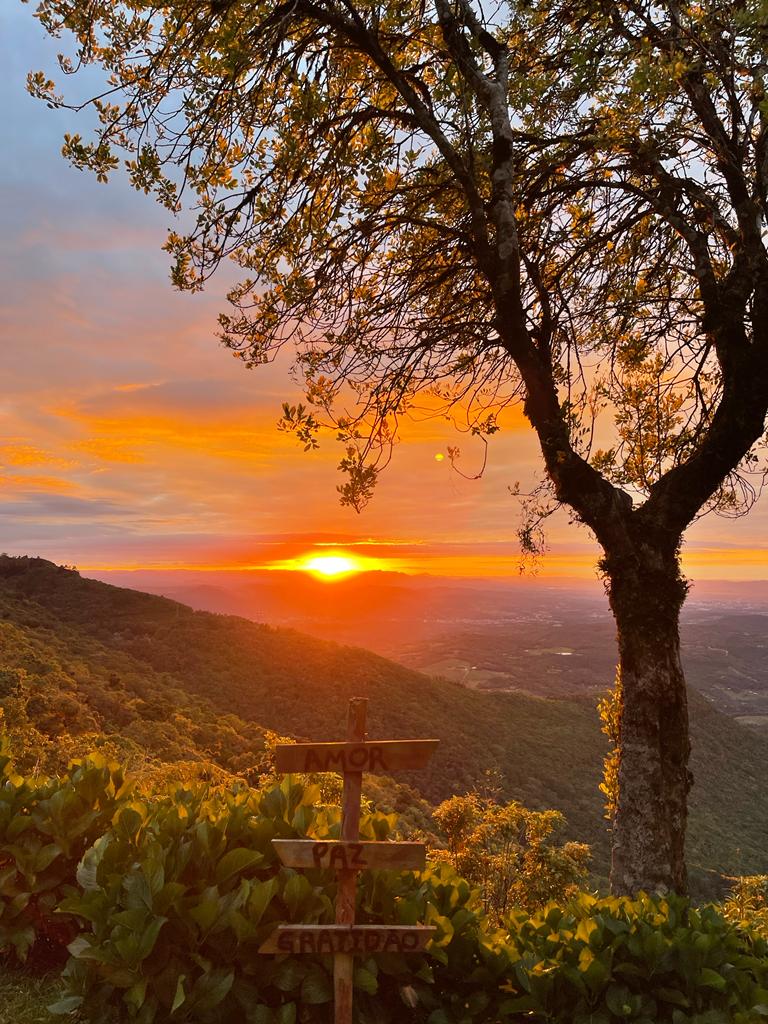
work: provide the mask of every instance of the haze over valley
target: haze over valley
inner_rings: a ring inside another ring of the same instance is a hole
[[[278,572],[206,572],[166,571],[92,573],[97,579],[169,597],[195,608],[293,628],[314,636],[366,648],[426,674],[448,679],[472,689],[594,701],[612,684],[615,672],[615,626],[600,582],[525,576],[508,581],[447,579],[382,572],[363,573],[329,582],[306,574]],[[754,728],[768,727],[768,582],[701,581],[694,583],[682,616],[683,655],[688,682],[724,713]]]

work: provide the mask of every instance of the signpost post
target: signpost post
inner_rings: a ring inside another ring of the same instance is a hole
[[[383,773],[424,767],[437,746],[438,740],[366,741],[367,699],[355,698],[349,702],[346,742],[278,745],[275,752],[276,769],[283,772],[309,772],[338,771],[343,777],[341,840],[319,842],[312,840],[272,840],[282,864],[296,868],[333,867],[337,873],[336,923],[332,925],[281,925],[261,947],[262,953],[332,953],[334,957],[335,1024],[352,1024],[352,1013],[354,956],[383,952],[413,952],[425,949],[435,929],[424,925],[404,926],[355,925],[356,880],[358,872],[365,869],[421,869],[425,863],[425,847],[419,843],[361,842],[359,831],[363,771]]]

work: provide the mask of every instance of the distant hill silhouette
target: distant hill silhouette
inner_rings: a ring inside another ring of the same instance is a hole
[[[440,749],[429,769],[405,779],[432,802],[483,785],[486,770],[500,768],[505,795],[535,808],[555,807],[566,813],[571,837],[593,843],[599,871],[607,868],[607,836],[598,784],[605,745],[591,700],[548,700],[521,694],[471,691],[456,683],[423,675],[363,649],[343,646],[233,616],[197,612],[171,600],[97,582],[41,559],[0,557],[0,703],[17,715],[24,711],[35,726],[51,739],[84,731],[119,736],[167,761],[202,756],[236,772],[257,761],[265,729],[300,738],[339,739],[349,696],[368,696],[371,736],[440,738]],[[731,873],[768,872],[768,800],[765,783],[768,743],[691,693],[694,777],[689,852],[692,865]]]

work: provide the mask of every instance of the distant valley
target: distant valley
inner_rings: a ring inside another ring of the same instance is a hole
[[[409,667],[477,689],[571,699],[593,699],[611,685],[615,674],[615,629],[601,584],[526,578],[508,581],[440,581],[432,577],[410,577],[394,573],[370,573],[330,583],[293,573],[230,573],[213,574],[143,572],[100,575],[103,580],[158,593],[199,609],[284,625],[318,637],[368,648]],[[695,584],[683,612],[682,636],[684,661],[689,682],[723,712],[754,728],[768,727],[768,583],[701,583]]]

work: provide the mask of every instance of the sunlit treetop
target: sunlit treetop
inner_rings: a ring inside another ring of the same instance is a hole
[[[698,458],[728,387],[725,376],[758,327],[757,289],[766,287],[765,221],[768,166],[764,3],[535,2],[482,5],[464,0],[427,3],[330,0],[175,2],[44,0],[36,13],[49,32],[75,35],[75,52],[60,63],[67,75],[92,62],[107,69],[110,85],[94,100],[102,126],[94,139],[67,136],[64,152],[105,180],[124,158],[132,182],[180,216],[167,242],[177,286],[197,290],[224,259],[232,259],[243,271],[220,323],[223,341],[249,366],[268,361],[289,341],[306,385],[306,403],[284,408],[283,422],[310,448],[329,424],[344,447],[342,500],[358,507],[366,500],[397,436],[399,418],[428,390],[432,409],[461,411],[464,428],[485,437],[495,432],[502,408],[524,397],[557,495],[565,501],[588,486],[612,502],[608,482],[663,500],[669,470]],[[720,481],[694,487],[674,526],[682,528],[706,503],[738,503],[732,473],[743,460],[729,452],[718,469]],[[66,101],[39,73],[30,77],[30,90],[56,105]]]

